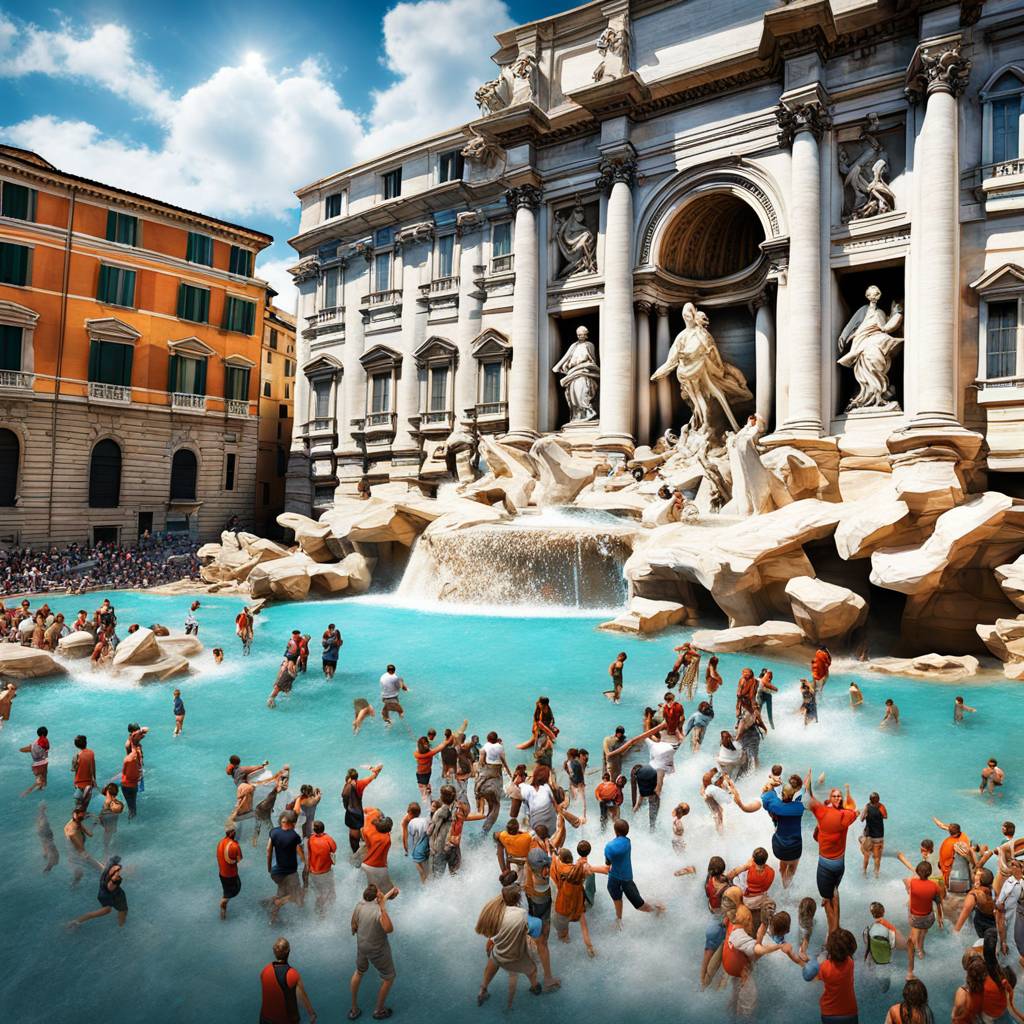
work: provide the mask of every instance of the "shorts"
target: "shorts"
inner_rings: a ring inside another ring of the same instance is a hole
[[[609,894],[613,901],[620,901],[624,895],[634,908],[638,910],[645,904],[633,880],[622,880],[609,875],[607,885]]]
[[[925,931],[931,928],[935,922],[935,915],[933,911],[928,914],[923,916],[910,915],[910,923],[912,928]]]
[[[535,902],[527,896],[528,913],[544,922],[548,921],[551,915],[553,902],[549,896],[546,900],[539,902]]]
[[[222,894],[224,899],[231,899],[239,894],[241,887],[240,877],[238,875],[232,876],[227,876],[219,875],[222,888]]]
[[[379,891],[386,893],[390,891],[394,886],[391,878],[386,867],[379,867],[369,866],[364,863],[362,868],[366,875],[368,883],[375,885]]]
[[[832,899],[841,882],[845,872],[845,860],[824,858],[819,856],[816,878],[818,891],[822,899]]]
[[[792,839],[788,840],[781,839],[777,834],[773,834],[771,842],[772,852],[779,861],[790,862],[799,860],[802,855],[802,837],[798,836]]]
[[[351,830],[360,830],[364,827],[365,821],[363,812],[358,812],[346,810],[344,817],[345,826]]]
[[[317,874],[311,873],[309,877],[311,887],[319,898],[334,898],[335,894],[335,886],[333,873],[332,870]]]
[[[422,773],[416,772],[416,778],[417,784],[425,786],[430,784],[431,772]]]
[[[297,873],[293,872],[285,875],[272,875],[271,877],[277,887],[277,898],[292,898],[299,894],[300,888],[300,881]]]
[[[361,975],[366,973],[372,965],[382,979],[387,980],[393,979],[396,975],[393,959],[389,946],[385,946],[384,949],[369,953],[357,945],[356,962],[356,971]]]
[[[46,781],[48,769],[48,765],[44,764],[45,765],[33,765],[32,770],[33,774]]]
[[[821,1024],[859,1024],[859,1018],[857,1014],[847,1015],[823,1015],[821,1015]]]
[[[571,919],[556,911],[552,911],[551,919],[554,930],[558,936],[563,937],[568,934],[568,930]]]
[[[705,938],[704,949],[708,952],[712,952],[718,949],[725,940],[727,932],[727,928],[724,918],[712,917],[705,929]]]
[[[98,901],[101,906],[110,908],[115,910],[119,913],[127,913],[128,907],[126,896],[120,887],[113,892],[105,891],[98,895]]]
[[[428,837],[424,836],[413,848],[410,854],[411,858],[414,863],[424,863],[428,861],[430,856],[429,841]]]
[[[403,711],[397,698],[389,698],[383,700],[382,706],[383,710],[388,712],[393,711],[400,713]]]

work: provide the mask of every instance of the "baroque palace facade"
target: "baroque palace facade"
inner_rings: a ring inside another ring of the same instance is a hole
[[[0,145],[0,542],[22,544],[110,541],[132,542],[145,531],[187,530],[202,539],[217,537],[232,514],[252,523],[256,475],[258,393],[266,284],[254,277],[255,255],[273,240],[267,235],[64,172],[34,153]]]
[[[749,395],[737,411],[762,415],[772,433],[764,441],[802,446],[826,469],[884,471],[901,452],[940,445],[1011,491],[1024,459],[1024,7],[1019,0],[949,3],[920,0],[600,1],[498,34],[497,75],[478,89],[479,119],[303,187],[295,276],[299,290],[295,428],[289,466],[288,508],[319,512],[368,472],[370,479],[441,480],[444,444],[454,431],[493,433],[524,447],[540,434],[558,432],[578,453],[627,453],[682,425],[689,414],[672,379],[651,381],[684,326],[704,315],[723,359],[743,375]]]

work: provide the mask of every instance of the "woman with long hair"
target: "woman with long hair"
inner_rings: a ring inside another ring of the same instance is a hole
[[[726,866],[723,859],[717,855],[710,858],[704,883],[704,891],[711,918],[706,926],[704,950],[701,968],[701,988],[707,987],[713,977],[714,972],[710,969],[712,961],[724,941],[726,933],[722,896],[731,884],[726,875]]]
[[[711,655],[708,662],[705,672],[705,688],[709,698],[713,698],[714,693],[722,686],[723,681],[718,669],[719,659],[717,655]]]
[[[857,949],[857,942],[852,933],[845,929],[837,927],[828,934],[825,943],[825,956],[819,961],[811,961],[804,969],[804,979],[811,982],[816,978],[822,982],[823,990],[819,1000],[819,1006],[822,1024],[858,1024],[858,1010],[854,985],[854,955]]]
[[[982,1000],[987,971],[983,958],[977,955],[977,951],[969,948],[962,957],[962,966],[965,972],[965,981],[955,992],[951,1018],[952,1024],[974,1024],[980,1017]]]
[[[547,827],[549,835],[554,835],[557,827],[557,799],[551,784],[551,769],[546,765],[540,764],[535,766],[530,779],[520,784],[519,788],[522,800],[527,810],[530,828],[535,831],[541,823]]]
[[[1013,1001],[1013,993],[1016,982],[1016,974],[1008,967],[1004,967],[999,963],[997,952],[999,941],[997,928],[990,928],[983,936],[982,955],[986,970],[981,997],[981,1021],[985,1024],[992,1024],[1002,1019],[1008,1010],[1018,1022],[1024,1022],[1024,1016],[1016,1008]]]
[[[903,989],[901,1002],[890,1007],[884,1024],[933,1024],[934,1018],[928,1003],[928,994],[926,986],[917,978],[907,979]]]
[[[720,747],[716,758],[716,762],[723,773],[729,775],[737,772],[744,758],[744,752],[735,744],[733,734],[727,730],[721,730],[720,735]]]

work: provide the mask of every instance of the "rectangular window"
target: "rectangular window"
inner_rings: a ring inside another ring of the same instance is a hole
[[[225,305],[223,325],[224,329],[248,335],[254,333],[256,306],[254,302],[233,296],[227,296]]]
[[[227,365],[225,376],[225,396],[228,400],[241,401],[248,401],[250,372],[249,368]]]
[[[133,246],[138,245],[138,218],[132,215],[123,213],[113,210],[108,210],[106,237],[108,241]]]
[[[1016,159],[1020,156],[1019,145],[1019,132],[1021,109],[1021,99],[1018,95],[1004,99],[994,100],[991,105],[992,115],[992,163],[999,163]]]
[[[224,487],[225,491],[233,491],[235,484],[236,463],[237,457],[235,453],[227,452],[225,458],[225,483]]]
[[[28,284],[29,247],[10,243],[0,242],[0,283],[24,286]]]
[[[276,350],[278,347],[278,332],[274,329],[270,329],[269,336],[269,348]]]
[[[1017,366],[1018,302],[1014,300],[988,303],[986,350],[986,377],[990,379],[1017,376]]]
[[[190,262],[209,266],[213,266],[213,239],[209,236],[194,232],[188,232],[186,259]]]
[[[231,274],[239,276],[248,277],[252,277],[254,256],[252,252],[238,246],[232,245],[230,251],[229,269]]]
[[[382,175],[382,192],[384,200],[394,199],[401,195],[402,175],[402,169],[400,167]]]
[[[390,278],[392,254],[389,252],[377,254],[374,259],[374,290],[380,292],[389,290],[391,286],[390,282]]]
[[[209,317],[209,290],[186,284],[181,282],[179,289],[177,312],[178,318],[198,323],[208,323]]]
[[[485,364],[483,368],[483,390],[482,403],[487,404],[493,404],[501,401],[501,364],[497,362]]]
[[[433,412],[445,412],[448,408],[448,384],[449,368],[445,366],[430,368],[430,390],[428,411]]]
[[[1,325],[0,330],[0,370],[20,371],[22,366],[22,328],[10,325]]]
[[[292,377],[294,374],[294,367],[290,359],[285,359],[284,374],[287,377]]]
[[[207,362],[206,358],[181,355],[176,353],[171,356],[169,371],[169,391],[176,393],[206,395],[206,374]]]
[[[437,242],[437,277],[442,278],[451,277],[453,273],[454,246],[455,237],[452,233],[438,237]]]
[[[341,216],[342,210],[342,192],[326,195],[325,204],[325,219],[332,219]]]
[[[330,381],[326,380],[318,380],[313,383],[315,418],[320,419],[328,418],[330,414],[330,394],[331,388]]]
[[[391,411],[390,403],[391,373],[377,373],[372,376],[371,385],[372,389],[371,396],[371,413],[387,413]]]
[[[335,308],[341,305],[341,267],[335,266],[329,268],[324,272],[323,299],[323,308]]]
[[[272,352],[268,351],[266,353],[266,361],[267,365],[272,365],[273,359]]]
[[[134,349],[132,345],[96,340],[92,340],[90,345],[88,379],[92,382],[127,387],[131,385],[132,368]]]
[[[136,275],[135,271],[113,266],[101,265],[99,271],[97,294],[98,301],[114,305],[131,308],[135,305],[134,299]]]
[[[286,400],[290,398],[290,386],[286,382],[284,390],[284,396]]]
[[[271,398],[271,384],[269,381],[265,381],[263,385],[263,393],[264,397]]]
[[[279,419],[286,419],[288,416],[288,410],[286,405],[279,404]]]
[[[439,182],[443,183],[462,179],[464,171],[464,159],[460,150],[453,150],[439,155]]]
[[[500,272],[510,270],[512,263],[512,226],[511,221],[504,221],[493,225],[492,232],[492,257],[491,264],[492,272]]]
[[[3,216],[15,219],[30,221],[35,220],[36,191],[25,186],[3,181],[0,185],[0,212]]]
[[[392,244],[394,232],[392,228],[384,228],[375,230],[374,237],[374,247],[381,248]]]

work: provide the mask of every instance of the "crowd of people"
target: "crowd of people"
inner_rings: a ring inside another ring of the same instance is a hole
[[[92,545],[72,544],[64,547],[34,548],[0,548],[0,596],[50,592],[79,593],[100,588],[108,589],[145,588],[185,579],[197,579],[199,574],[196,543],[188,534],[174,533],[151,535],[146,531],[133,546],[101,541]]]
[[[676,757],[701,757],[707,764],[696,793],[723,843],[735,814],[755,815],[764,840],[731,863],[716,853],[702,871],[686,860],[690,804],[680,801],[671,810],[669,840],[679,876],[697,876],[706,920],[699,983],[706,990],[726,989],[723,1011],[743,1020],[758,1018],[758,962],[777,953],[792,963],[795,977],[817,986],[822,1024],[857,1024],[859,989],[868,984],[893,995],[885,1024],[928,1024],[938,1012],[917,972],[932,927],[975,934],[949,972],[963,979],[949,1010],[953,1024],[990,1024],[1010,1017],[1024,1021],[1014,1002],[1018,968],[1024,967],[1024,840],[1016,840],[1014,822],[991,820],[1005,774],[993,757],[982,764],[978,817],[993,842],[972,841],[960,824],[933,819],[935,834],[922,837],[917,859],[899,854],[906,905],[843,906],[839,895],[848,866],[850,829],[861,828],[853,855],[865,878],[881,878],[888,812],[880,793],[870,792],[859,806],[848,786],[825,785],[825,774],[773,765],[762,775],[762,744],[771,742],[775,685],[771,669],[742,669],[734,698],[726,693],[718,659],[699,649],[688,642],[676,647],[659,705],[646,708],[633,736],[622,724],[602,740],[599,757],[581,746],[570,715],[560,725],[553,698],[538,696],[524,742],[507,744],[494,730],[469,733],[469,722],[410,734],[407,800],[388,810],[373,792],[384,765],[351,767],[336,782],[344,814],[342,835],[331,836],[320,809],[325,792],[309,782],[293,787],[290,767],[227,752],[224,834],[210,840],[210,871],[219,877],[218,912],[227,921],[232,901],[243,898],[243,876],[265,900],[270,922],[297,927],[307,898],[317,916],[336,914],[335,866],[346,854],[364,875],[362,892],[349,894],[355,949],[348,1018],[359,1018],[361,985],[372,969],[379,979],[372,1017],[379,1021],[393,1015],[387,1000],[398,975],[393,947],[403,941],[394,913],[402,894],[391,875],[391,853],[399,846],[415,867],[414,884],[427,885],[461,870],[464,853],[479,858],[491,844],[496,862],[493,896],[479,909],[475,929],[481,940],[483,968],[476,1000],[482,1007],[499,972],[507,981],[506,1006],[512,1008],[521,975],[533,996],[559,989],[558,946],[578,933],[588,956],[596,957],[600,941],[587,917],[597,902],[600,875],[619,928],[627,905],[640,914],[663,915],[666,907],[643,895],[645,864],[633,865],[631,828],[658,828],[664,780],[676,772]],[[117,781],[102,785],[86,735],[77,735],[71,769],[76,796],[63,832],[75,880],[90,872],[97,880],[97,906],[70,922],[71,928],[114,913],[123,927],[129,914],[120,856],[111,853],[121,816],[139,817],[147,727],[132,721],[127,728]],[[263,1024],[295,1024],[302,1006],[312,1022],[317,1015],[283,936],[260,974]],[[355,697],[353,731],[378,714],[385,729],[417,720],[411,690],[393,663],[379,679],[379,698]],[[300,698],[313,638],[295,629],[286,642],[270,705]],[[821,647],[800,684],[804,725],[813,729],[830,680],[831,654]],[[46,790],[50,745],[47,726],[39,725],[35,740],[21,749],[31,758],[32,793]],[[318,639],[322,674],[332,680],[344,641],[332,622]],[[792,892],[805,841],[816,846],[815,895]],[[610,665],[608,699],[618,705],[628,684],[624,651]],[[47,871],[61,856],[43,814],[38,829]],[[245,656],[255,642],[252,614],[242,609],[235,630]],[[184,728],[185,704],[178,689],[168,710],[176,737]],[[601,842],[570,837],[597,814]],[[957,728],[977,709],[955,697],[951,717]],[[862,713],[865,696],[854,683],[839,701]],[[899,728],[899,709],[887,699],[881,728]],[[86,848],[96,829],[102,830],[102,859]],[[12,702],[0,692],[0,719],[9,718]],[[463,841],[477,828],[493,842]],[[638,750],[642,757],[624,774],[626,758]],[[187,621],[198,631],[195,603]]]

